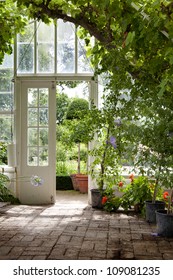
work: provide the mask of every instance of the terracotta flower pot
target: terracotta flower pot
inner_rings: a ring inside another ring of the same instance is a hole
[[[88,193],[88,175],[80,174],[76,174],[75,180],[76,178],[77,186],[78,188],[81,193]]]
[[[73,187],[74,190],[79,191],[79,188],[77,183],[76,176],[78,174],[71,174],[70,176],[72,181]]]

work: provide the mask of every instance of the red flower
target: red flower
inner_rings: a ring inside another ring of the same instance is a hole
[[[166,190],[163,194],[163,197],[166,201],[168,198],[169,194]]]
[[[120,186],[118,187],[122,187],[123,186],[123,182],[121,180],[118,185]]]
[[[134,179],[134,174],[131,174],[129,177],[131,180],[132,182]]]
[[[108,199],[105,195],[102,199],[102,204],[105,204],[107,201]]]

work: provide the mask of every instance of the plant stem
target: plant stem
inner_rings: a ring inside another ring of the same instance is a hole
[[[103,178],[105,171],[105,164],[106,154],[108,146],[108,143],[107,142],[109,138],[109,134],[110,130],[109,125],[107,129],[106,142],[105,148],[104,150],[102,159],[101,164],[101,169],[100,174],[101,178],[100,183],[100,189],[103,190],[104,184],[104,178]]]
[[[170,214],[171,212],[171,207],[173,196],[173,189],[171,189],[170,198],[169,196],[168,205],[167,214]]]
[[[152,203],[155,203],[156,199],[157,191],[158,191],[158,187],[160,176],[161,169],[161,165],[159,165],[158,175],[156,179],[154,191],[153,198],[152,199]]]
[[[78,144],[78,174],[80,174],[80,141]]]
[[[152,203],[155,203],[156,199],[157,191],[159,179],[158,177],[155,182],[154,194],[153,195]]]

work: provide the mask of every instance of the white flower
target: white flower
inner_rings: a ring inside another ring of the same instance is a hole
[[[36,175],[32,175],[31,179],[30,180],[31,184],[36,187],[39,186],[41,186],[43,184],[44,180],[40,177]]]

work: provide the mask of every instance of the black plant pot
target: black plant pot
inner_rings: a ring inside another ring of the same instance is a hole
[[[156,210],[164,210],[165,208],[165,202],[163,201],[155,201],[154,203],[151,201],[145,201],[146,209],[146,221],[150,223],[156,223]]]
[[[173,237],[173,213],[169,214],[168,215],[166,210],[158,210],[156,211],[156,215],[157,231],[158,235],[165,237]]]
[[[97,189],[91,189],[91,204],[93,208],[99,208],[99,209],[103,208],[102,201],[102,197],[101,192]]]

